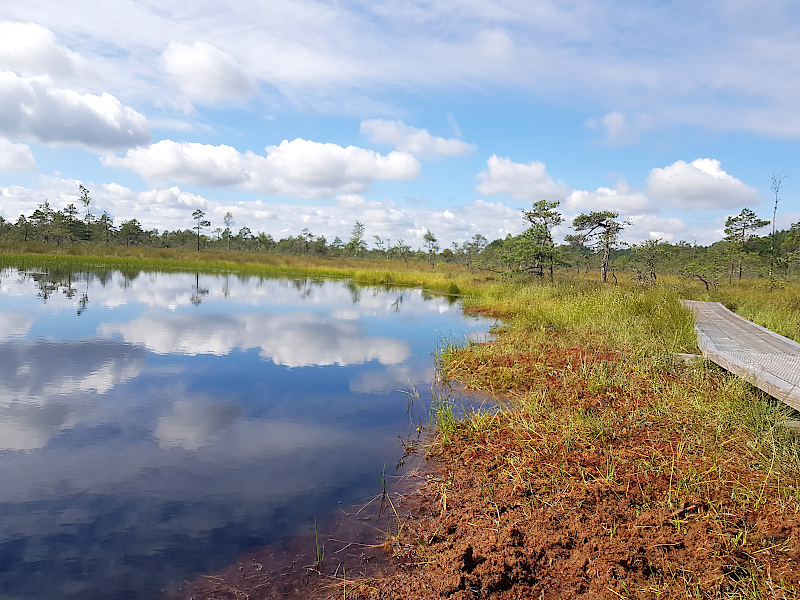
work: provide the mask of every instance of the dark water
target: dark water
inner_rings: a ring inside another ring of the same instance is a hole
[[[7,269],[0,272],[0,599],[157,598],[162,590],[196,574],[223,565],[240,552],[313,527],[314,518],[380,490],[384,464],[389,472],[403,453],[397,436],[405,437],[427,418],[433,369],[432,352],[441,337],[456,338],[488,328],[485,323],[463,317],[458,305],[420,291],[358,288],[348,283],[181,274],[61,273],[39,274]]]

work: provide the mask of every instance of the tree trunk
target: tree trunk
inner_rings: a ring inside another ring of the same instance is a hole
[[[601,280],[603,283],[607,282],[607,272],[610,250],[610,248],[607,244],[604,248],[604,252],[603,257],[601,263]]]

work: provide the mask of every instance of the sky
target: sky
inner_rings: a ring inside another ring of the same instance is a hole
[[[190,229],[194,209],[204,210],[213,236],[230,211],[234,233],[244,226],[280,239],[303,231],[347,241],[357,220],[365,225],[366,240],[421,246],[427,229],[446,247],[481,234],[491,240],[525,230],[521,212],[540,199],[558,201],[566,222],[553,231],[560,242],[577,214],[613,209],[628,221],[622,240],[632,244],[653,238],[706,245],[724,237],[725,219],[747,207],[772,220],[775,198],[770,182],[779,179],[778,230],[800,220],[800,4],[790,0],[637,0],[268,0],[112,0],[6,1],[0,14],[0,215],[11,221],[47,200],[57,209],[79,203],[79,183],[90,189],[92,214],[109,213],[117,224],[136,217],[145,229]]]

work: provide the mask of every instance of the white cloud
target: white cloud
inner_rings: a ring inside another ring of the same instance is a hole
[[[456,156],[470,154],[476,147],[459,139],[448,139],[432,135],[425,129],[419,129],[406,125],[402,120],[391,120],[373,119],[362,121],[360,127],[361,134],[366,135],[371,142],[375,143],[392,145],[401,151],[423,156]]]
[[[105,165],[128,168],[150,179],[180,181],[203,185],[222,186],[236,186],[248,191],[305,197],[328,197],[341,193],[359,193],[365,191],[374,180],[402,180],[415,178],[420,169],[420,164],[411,154],[395,151],[383,156],[373,151],[352,146],[344,147],[334,144],[295,139],[291,142],[284,140],[279,146],[267,146],[265,157],[249,151],[242,153],[232,147],[163,140],[148,147],[131,149],[124,157],[107,156],[102,159]]]
[[[70,79],[76,76],[82,63],[78,54],[57,43],[53,32],[47,28],[34,23],[0,21],[0,70],[9,70],[23,76],[47,75],[60,79]]]
[[[578,98],[615,108],[626,116],[645,111],[657,121],[796,137],[800,131],[795,99],[798,95],[797,60],[800,48],[796,34],[797,18],[792,2],[781,2],[735,9],[728,3],[724,12],[702,3],[693,6],[637,4],[619,12],[591,2],[534,2],[525,4],[445,1],[425,4],[381,2],[331,5],[317,0],[274,0],[266,4],[246,0],[221,12],[202,5],[116,3],[107,16],[125,27],[108,27],[109,19],[87,19],[85,6],[72,0],[57,3],[6,2],[4,16],[40,23],[30,55],[51,53],[35,61],[55,65],[64,52],[45,25],[101,71],[111,90],[119,96],[164,104],[170,90],[152,70],[168,39],[182,49],[198,48],[197,39],[228,57],[235,57],[245,80],[261,82],[267,104],[276,99],[306,110],[354,114],[353,106],[399,104],[397,90],[424,93],[444,89],[461,95],[494,87],[500,95],[521,90],[559,102]],[[178,72],[196,69],[192,57],[178,62]],[[769,29],[753,27],[754,22],[770,22]],[[224,65],[215,54],[210,66]]]
[[[174,80],[190,101],[201,104],[214,104],[228,100],[242,100],[251,96],[256,92],[256,87],[250,78],[230,55],[210,44],[203,42],[196,42],[191,46],[178,43],[171,43],[162,55],[165,70]]]
[[[483,171],[477,175],[480,181],[476,188],[480,193],[488,195],[508,195],[514,198],[534,202],[542,199],[553,200],[565,200],[569,194],[569,188],[563,181],[555,182],[547,172],[545,163],[536,161],[525,164],[516,163],[507,158],[503,158],[493,155],[487,161],[488,171]]]
[[[118,99],[106,92],[100,95],[82,94],[75,91],[56,87],[49,77],[26,78],[4,70],[0,75],[0,132],[7,137],[53,144],[75,144],[98,150],[125,148],[149,142],[150,133],[144,116],[131,108],[122,105]]]
[[[639,213],[648,210],[649,206],[648,198],[644,194],[633,189],[627,181],[621,180],[613,188],[601,187],[594,191],[578,190],[573,190],[562,207],[567,211],[577,213],[595,211],[612,210],[626,215]]]
[[[37,165],[29,146],[25,144],[16,144],[0,137],[0,172],[5,171],[23,171],[36,169]]]
[[[519,210],[513,209],[499,202],[495,203],[487,202],[479,199],[469,203],[457,206],[451,206],[449,210],[439,211],[432,211],[425,217],[419,215],[418,220],[424,227],[420,229],[419,237],[423,236],[426,228],[430,228],[433,233],[439,238],[441,247],[447,247],[449,241],[466,241],[479,233],[491,240],[503,238],[510,233],[515,235],[521,232],[525,226]]]
[[[625,241],[636,243],[649,239],[660,239],[667,242],[674,242],[685,239],[689,232],[686,222],[680,217],[661,217],[653,215],[634,215],[627,218],[630,223],[626,226],[622,236]]]
[[[604,116],[600,119],[589,119],[585,124],[589,129],[602,131],[606,142],[612,145],[620,145],[633,144],[639,141],[641,134],[652,128],[652,123],[649,117],[641,115],[632,120],[619,111],[612,111]]]
[[[0,343],[0,449],[34,449],[44,446],[56,432],[76,425],[81,419],[71,414],[78,407],[82,408],[86,392],[106,394],[119,385],[138,376],[145,362],[145,353],[141,349],[113,342],[49,342],[43,343]]]
[[[715,159],[701,158],[689,163],[680,160],[664,168],[655,168],[651,170],[647,180],[647,192],[651,198],[668,204],[668,208],[686,209],[690,210],[736,208],[748,204],[756,204],[761,201],[756,190],[721,169],[721,162]]]

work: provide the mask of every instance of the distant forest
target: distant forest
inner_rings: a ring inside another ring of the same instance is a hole
[[[724,238],[706,247],[682,241],[674,243],[652,238],[640,244],[624,244],[619,238],[627,224],[615,211],[602,211],[579,215],[572,222],[573,234],[565,236],[567,244],[555,245],[551,234],[552,228],[565,222],[558,210],[559,203],[544,200],[534,203],[531,210],[521,211],[521,217],[529,226],[521,234],[491,241],[479,233],[463,243],[441,248],[436,234],[427,230],[421,248],[413,248],[402,239],[384,239],[377,235],[369,237],[366,225],[357,221],[345,240],[336,237],[330,241],[306,228],[296,235],[277,240],[270,235],[243,227],[234,232],[231,227],[235,217],[227,212],[221,226],[214,227],[201,209],[186,217],[192,226],[174,231],[144,230],[136,218],[117,223],[107,214],[92,214],[90,192],[81,185],[79,191],[84,214],[72,203],[62,210],[55,210],[45,199],[27,219],[23,214],[14,223],[0,216],[0,243],[35,242],[58,245],[83,244],[142,246],[213,251],[228,251],[427,262],[432,265],[448,263],[501,272],[523,272],[542,277],[552,277],[556,270],[572,269],[578,275],[599,270],[603,282],[629,276],[644,284],[655,282],[660,274],[680,275],[702,281],[709,289],[737,279],[768,278],[775,281],[800,277],[800,222],[795,223],[787,230],[775,230],[775,209],[772,221],[759,218],[749,207],[727,219]]]

